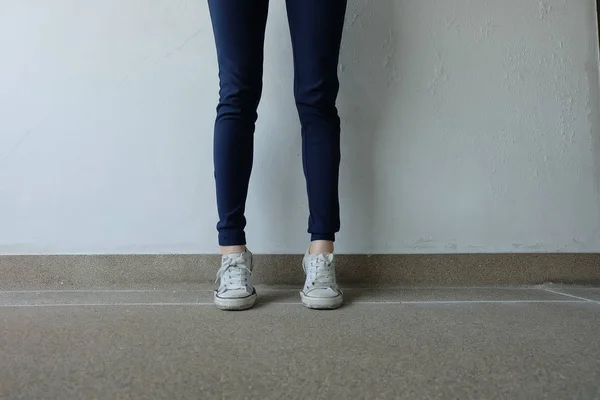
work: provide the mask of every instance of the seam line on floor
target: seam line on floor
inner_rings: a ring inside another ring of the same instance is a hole
[[[46,293],[50,294],[59,293],[165,293],[188,292],[213,292],[213,289],[175,289],[94,289],[40,290],[0,290],[0,294],[41,294]],[[359,287],[355,288],[349,287],[344,290],[350,291],[372,291],[384,292],[410,290],[502,290],[536,290],[539,288],[533,287],[504,287],[500,286],[496,287],[470,287],[396,287],[380,288],[376,287],[368,288],[363,288]],[[255,287],[262,292],[297,292],[301,288],[267,288]]]
[[[545,288],[544,290],[550,293],[556,294],[559,295],[585,301],[590,303],[599,304],[600,304],[600,302],[590,299],[570,294],[557,291],[550,289]]]
[[[590,301],[584,300],[489,300],[471,301],[467,300],[465,301],[387,301],[374,302],[362,301],[356,302],[349,302],[348,305],[455,305],[478,304],[557,304],[572,303],[576,304],[587,303]],[[202,303],[106,303],[91,303],[87,304],[83,303],[66,304],[8,304],[0,305],[0,308],[17,308],[21,307],[26,308],[76,307],[149,307],[172,306],[214,306],[214,302],[204,302]],[[303,303],[297,302],[271,302],[262,304],[266,305],[270,304],[281,305],[300,305]]]

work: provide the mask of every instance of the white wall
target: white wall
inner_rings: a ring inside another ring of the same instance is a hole
[[[350,0],[340,71],[342,87],[338,105],[343,119],[343,157],[341,191],[344,230],[339,236],[339,251],[352,253],[522,251],[600,251],[600,131],[597,36],[594,0]],[[214,252],[216,219],[212,171],[212,130],[217,89],[214,44],[205,0],[53,0],[0,0],[0,254],[51,253]],[[267,43],[265,88],[257,133],[256,160],[248,208],[250,245],[257,252],[302,252],[305,246],[307,209],[301,168],[299,126],[292,97],[291,51],[282,0],[272,1]]]

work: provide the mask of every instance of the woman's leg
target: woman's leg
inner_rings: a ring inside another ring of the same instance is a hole
[[[219,221],[217,225],[219,244],[223,253],[238,253],[244,251],[246,242],[244,230],[246,223],[244,213],[253,159],[253,142],[258,106],[262,91],[264,39],[269,0],[208,0],[217,50],[220,86],[220,94],[214,136],[214,163]]]
[[[347,0],[287,0],[287,9],[293,48],[295,72],[295,97],[302,127],[303,163],[307,186],[310,213],[308,231],[311,235],[311,253],[332,253],[335,235],[340,229],[338,185],[340,157],[340,120],[336,106],[339,83],[337,74],[340,48]]]

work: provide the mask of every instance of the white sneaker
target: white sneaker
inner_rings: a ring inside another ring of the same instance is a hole
[[[312,255],[307,252],[303,259],[303,268],[306,275],[306,279],[304,287],[300,294],[303,304],[307,307],[313,309],[335,309],[340,307],[343,302],[343,295],[337,284],[336,280],[334,258],[334,254],[318,254]]]
[[[215,283],[219,283],[219,287],[214,291],[214,303],[219,309],[226,310],[245,310],[253,307],[256,301],[257,295],[252,283],[252,270],[253,266],[252,253],[246,249],[246,252],[229,254],[222,256],[222,265],[217,274],[217,278]]]

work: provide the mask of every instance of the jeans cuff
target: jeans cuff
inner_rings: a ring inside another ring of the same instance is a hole
[[[314,233],[312,234],[311,235],[311,241],[315,241],[319,240],[330,241],[335,242],[335,233],[328,233],[324,234],[320,233]]]
[[[242,231],[226,231],[224,232],[219,232],[218,239],[220,246],[243,246],[247,245],[245,233]]]

